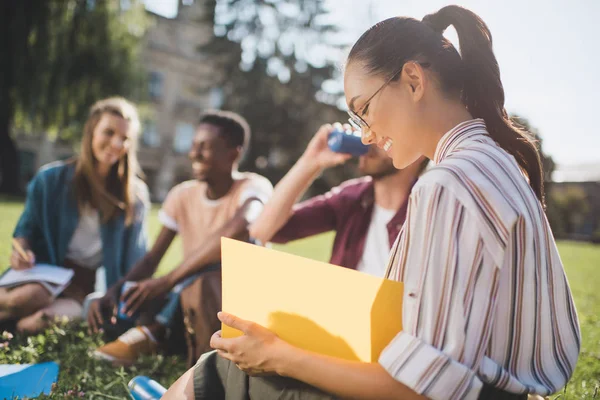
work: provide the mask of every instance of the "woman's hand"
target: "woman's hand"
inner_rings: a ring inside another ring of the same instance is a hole
[[[13,247],[10,259],[10,265],[13,269],[18,270],[22,270],[32,268],[35,264],[35,256],[33,252],[28,249],[28,245],[25,243],[24,239],[16,239],[24,250],[27,257],[25,259],[21,253],[13,246]]]
[[[226,325],[239,330],[244,334],[238,338],[223,339],[220,332],[215,333],[211,339],[211,347],[215,348],[220,356],[236,364],[239,369],[252,376],[261,375],[276,374],[299,380],[333,395],[336,398],[387,399],[426,400],[424,396],[417,395],[414,391],[395,379],[379,363],[366,363],[346,360],[305,351],[290,345],[267,329],[255,323],[221,312],[217,316]]]
[[[211,347],[217,350],[219,355],[233,362],[243,371],[249,375],[253,376],[260,375],[277,374],[283,361],[287,358],[285,355],[291,346],[282,340],[276,335],[264,327],[252,322],[243,320],[227,313],[221,312],[218,315],[219,320],[228,326],[241,331],[244,335],[236,338],[226,339],[221,337],[221,331],[216,332],[211,339]]]
[[[328,124],[321,126],[309,143],[302,157],[308,162],[313,163],[322,169],[331,167],[342,164],[352,157],[350,155],[333,152],[328,146],[328,142],[329,134],[336,129],[348,129],[350,126],[343,126],[339,123],[335,123],[334,125]]]

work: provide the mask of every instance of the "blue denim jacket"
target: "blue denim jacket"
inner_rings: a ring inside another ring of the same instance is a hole
[[[25,237],[29,242],[32,250],[36,256],[36,262],[57,265],[63,265],[68,246],[79,222],[79,213],[72,184],[75,168],[75,162],[55,162],[42,167],[29,184],[25,206],[12,237]],[[125,219],[123,213],[107,223],[101,225],[101,237],[103,248],[103,262],[106,272],[106,281],[108,288],[125,275],[126,273],[147,252],[147,232],[146,221],[149,210],[149,199],[147,186],[140,179],[136,183],[138,200],[135,206],[135,218],[130,226],[125,226]]]

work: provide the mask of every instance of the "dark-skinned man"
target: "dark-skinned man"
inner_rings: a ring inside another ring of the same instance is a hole
[[[151,323],[131,328],[116,340],[97,349],[95,355],[119,365],[132,364],[141,355],[155,352],[165,338],[180,300],[184,312],[189,347],[188,354],[191,359],[208,350],[210,337],[221,326],[216,316],[221,307],[221,237],[228,237],[248,241],[248,225],[257,218],[273,190],[271,183],[265,178],[256,174],[238,172],[237,166],[249,139],[250,130],[245,120],[235,113],[221,111],[207,112],[200,118],[189,154],[195,179],[175,186],[169,193],[159,213],[162,228],[152,248],[122,281],[110,288],[102,298],[91,304],[88,321],[92,329],[98,329],[103,322],[103,311],[112,310],[114,324],[119,298],[126,303],[125,314],[134,315],[158,300],[168,299]],[[163,277],[153,278],[153,274],[176,235],[181,237],[183,248],[183,262]],[[120,296],[121,286],[126,281],[138,282]]]

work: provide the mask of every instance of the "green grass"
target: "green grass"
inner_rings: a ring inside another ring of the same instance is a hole
[[[328,233],[306,240],[299,241],[283,246],[275,245],[274,248],[305,256],[309,255],[313,258],[324,261],[328,260],[330,256],[330,243],[333,237],[332,234]],[[8,243],[19,217],[23,209],[23,202],[4,199],[0,198],[0,243]],[[156,274],[159,276],[164,275],[181,262],[181,245],[180,238],[176,237],[160,264]],[[157,214],[159,208],[155,206],[152,210],[148,223],[149,237],[149,243],[152,244],[160,231],[161,225],[158,221]],[[0,260],[7,262],[5,263],[0,262],[0,272],[4,270],[8,264],[11,248],[10,244],[0,246]]]
[[[566,242],[561,242],[558,247],[565,267],[569,282],[575,301],[581,327],[582,343],[581,354],[574,375],[568,384],[563,399],[583,399],[600,398],[600,292],[597,287],[600,280],[600,245]]]
[[[42,334],[29,338],[17,337],[8,341],[8,347],[0,348],[0,363],[35,362],[60,359],[61,369],[58,385],[51,398],[69,398],[67,394],[71,389],[74,393],[85,392],[85,398],[126,398],[125,384],[135,375],[149,375],[167,387],[185,370],[184,361],[173,357],[157,356],[144,358],[135,368],[115,369],[104,363],[96,361],[89,356],[89,349],[102,343],[100,337],[87,335],[81,326],[69,329],[63,326],[57,326]],[[582,330],[582,344],[581,355],[573,377],[563,392],[554,396],[554,400],[599,398],[600,384],[600,290],[596,287],[600,281],[600,247],[582,243],[560,242],[559,248],[575,300]],[[0,199],[0,253],[0,259],[7,264],[10,251],[10,236],[23,207],[22,202]],[[313,238],[295,242],[285,246],[275,246],[275,248],[324,261],[329,259],[332,235],[326,234]],[[159,267],[158,274],[166,273],[180,262],[180,244],[177,240],[171,247]],[[151,244],[160,229],[156,215],[158,210],[154,207],[149,222]]]

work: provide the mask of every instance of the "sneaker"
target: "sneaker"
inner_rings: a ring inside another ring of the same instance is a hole
[[[94,357],[112,362],[116,366],[128,366],[133,364],[142,354],[152,354],[156,352],[159,344],[141,327],[136,327],[130,329],[118,338],[118,339],[103,346],[94,351]]]

